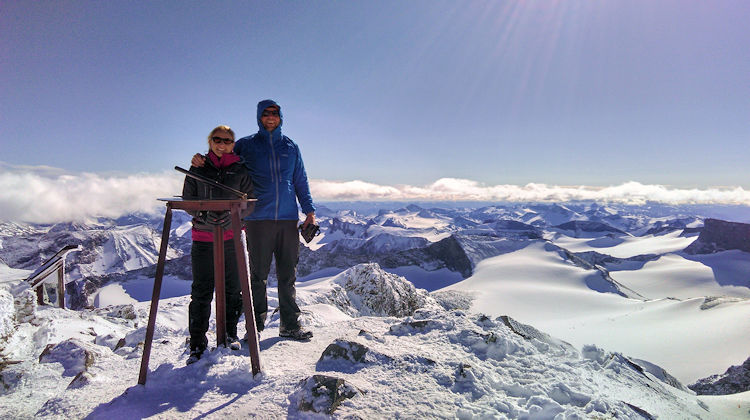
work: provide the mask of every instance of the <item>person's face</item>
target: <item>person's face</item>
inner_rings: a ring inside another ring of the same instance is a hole
[[[219,157],[226,153],[231,153],[235,144],[231,134],[225,131],[215,131],[210,141],[210,149]]]
[[[267,131],[271,132],[279,126],[280,122],[279,109],[273,105],[269,107],[265,108],[261,115],[261,122],[263,126]]]

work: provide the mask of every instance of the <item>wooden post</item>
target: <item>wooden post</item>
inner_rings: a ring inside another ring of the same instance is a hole
[[[223,238],[224,230],[221,225],[215,225],[213,232],[213,257],[214,273],[216,320],[216,330],[217,346],[222,346],[226,347],[226,304],[225,281],[225,263],[224,242]]]
[[[35,290],[36,291],[37,299],[37,304],[41,306],[42,305],[44,305],[44,284],[40,284]]]
[[[57,296],[58,306],[63,309],[65,308],[65,295],[64,272],[64,261],[57,271],[58,277]]]
[[[158,303],[163,275],[172,216],[172,209],[191,210],[230,211],[232,222],[232,228],[235,232],[234,239],[238,273],[242,290],[243,308],[245,314],[253,375],[261,371],[259,347],[247,267],[246,255],[241,239],[242,224],[240,218],[241,210],[256,199],[241,199],[237,200],[167,200],[167,210],[165,216],[160,253],[157,265],[151,304],[138,383],[145,386],[158,306]],[[214,277],[217,302],[216,307],[217,339],[219,345],[226,345],[226,303],[225,299],[223,229],[218,227],[214,229]]]
[[[172,214],[172,204],[168,202],[165,216],[160,247],[160,251],[157,264],[151,303],[142,358],[138,383],[144,386],[147,374],[152,342],[153,338],[162,280],[163,276],[171,224]]]
[[[249,283],[248,268],[246,257],[245,247],[241,240],[242,224],[240,217],[240,209],[239,204],[233,204],[231,208],[232,227],[234,234],[234,241],[237,260],[239,280],[241,286],[243,305],[247,335],[247,340],[249,347],[249,354],[251,358],[251,364],[253,375],[261,371],[260,358],[260,352],[256,326],[252,296]]]

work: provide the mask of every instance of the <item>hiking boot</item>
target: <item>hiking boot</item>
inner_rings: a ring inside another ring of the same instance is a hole
[[[293,330],[280,329],[279,334],[280,337],[290,338],[294,340],[301,341],[306,341],[313,337],[313,333],[311,331],[302,329],[303,328],[298,328]]]
[[[199,360],[206,349],[208,345],[207,339],[204,334],[200,335],[191,335],[190,340],[190,348],[191,350],[190,355],[186,362],[187,365],[193,364]]]
[[[239,338],[235,336],[227,336],[227,341],[228,347],[232,350],[240,350],[241,348],[241,343]]]
[[[191,350],[190,356],[188,358],[185,365],[189,365],[199,361],[205,349],[193,349],[195,350]]]

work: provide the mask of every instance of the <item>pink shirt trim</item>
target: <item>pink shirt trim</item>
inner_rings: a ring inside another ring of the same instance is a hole
[[[192,239],[193,241],[208,242],[213,242],[213,232],[200,230],[193,228],[191,231]],[[233,231],[230,229],[228,229],[223,231],[223,240],[225,241],[233,239]]]

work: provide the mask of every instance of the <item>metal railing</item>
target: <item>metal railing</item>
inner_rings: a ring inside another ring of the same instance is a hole
[[[50,283],[55,279],[50,280],[52,274],[57,272],[56,281],[57,279],[57,303],[60,308],[65,308],[65,282],[64,278],[65,258],[68,253],[82,250],[81,245],[67,245],[50,258],[44,263],[30,276],[26,280],[30,285],[30,287],[36,291],[38,304],[44,305],[44,289],[43,284]]]

